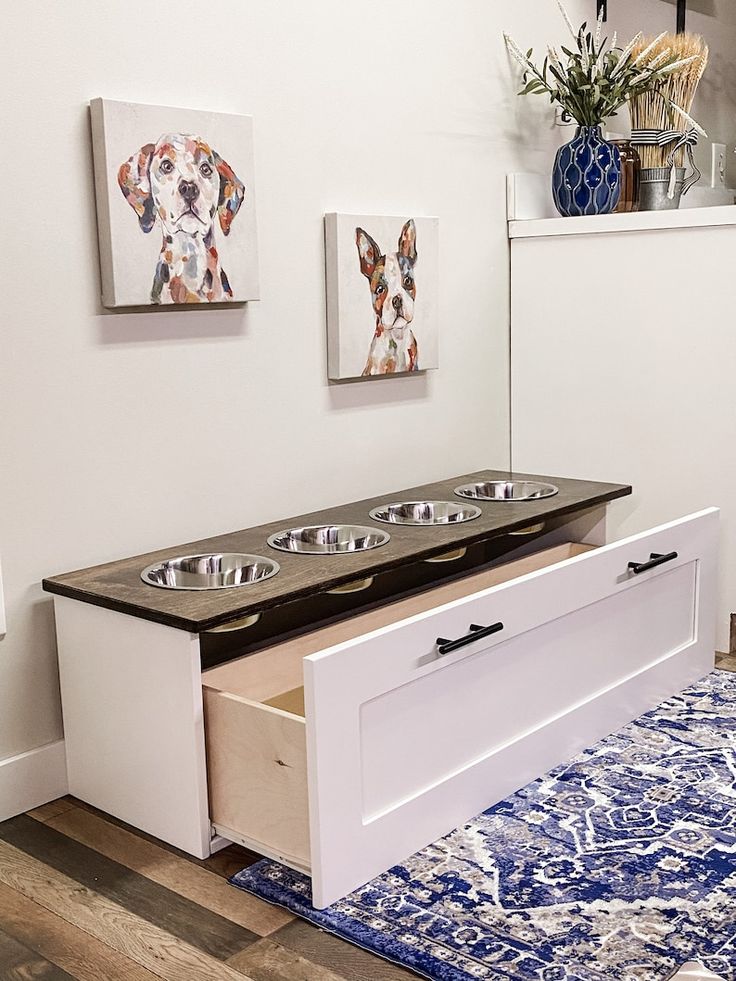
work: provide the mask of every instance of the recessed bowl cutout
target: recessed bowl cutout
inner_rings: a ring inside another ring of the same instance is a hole
[[[362,579],[352,581],[348,583],[328,589],[325,592],[330,595],[346,595],[367,590],[374,584],[374,577],[370,576]]]
[[[477,500],[505,502],[534,500],[555,496],[560,490],[554,485],[536,481],[496,480],[481,482],[469,483],[456,488],[454,493],[461,497]]]
[[[268,543],[272,548],[287,552],[306,554],[342,554],[366,551],[386,544],[390,539],[390,535],[385,531],[364,526],[341,524],[325,524],[282,530],[268,537]]]
[[[544,530],[545,522],[541,521],[512,531],[508,533],[511,536],[524,536],[538,533]]]
[[[447,524],[457,524],[475,519],[481,514],[481,510],[474,505],[443,501],[406,501],[386,504],[371,510],[369,515],[374,519],[382,522],[418,526],[429,526]]]
[[[206,553],[176,557],[150,565],[142,571],[141,578],[147,584],[162,588],[177,590],[215,590],[235,588],[255,584],[279,573],[279,564],[269,558],[241,553]]]
[[[441,563],[455,561],[460,559],[466,555],[467,551],[467,547],[460,547],[460,548],[452,550],[430,558],[424,559],[423,561],[430,564],[437,563]]]
[[[261,620],[262,615],[260,612],[248,615],[228,622],[222,625],[210,628],[205,632],[208,634],[215,634],[237,632],[253,626]]]

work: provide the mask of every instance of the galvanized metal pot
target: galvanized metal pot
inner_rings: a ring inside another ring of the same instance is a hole
[[[645,168],[641,169],[639,211],[652,210],[673,210],[679,208],[685,179],[685,168],[676,168],[676,179],[673,198],[669,197],[671,174],[671,167],[664,167],[660,168]]]

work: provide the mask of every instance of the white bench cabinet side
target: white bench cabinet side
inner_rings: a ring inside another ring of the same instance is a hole
[[[197,857],[206,858],[211,852],[206,773],[199,640],[194,634],[59,596],[54,596],[61,690],[70,794]]]

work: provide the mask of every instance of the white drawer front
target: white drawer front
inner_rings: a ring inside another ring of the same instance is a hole
[[[708,672],[714,663],[713,608],[717,512],[712,509],[462,599],[304,659],[313,890],[315,906],[322,907],[350,891]],[[468,634],[470,624],[487,625],[502,621],[503,630],[442,657],[437,654],[436,637],[456,638]],[[675,550],[678,557],[638,576],[628,570],[628,563]]]
[[[360,706],[360,730],[363,822],[367,824],[502,749],[506,745],[546,725],[627,676],[692,643],[696,593],[696,563],[692,562],[640,584],[633,594],[623,591],[458,661],[376,697]]]

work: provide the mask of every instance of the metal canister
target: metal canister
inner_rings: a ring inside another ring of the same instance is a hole
[[[640,198],[639,210],[672,210],[679,209],[685,177],[685,168],[676,168],[676,177],[673,197],[669,196],[672,172],[670,167],[662,167],[660,168],[642,168],[641,173]]]

